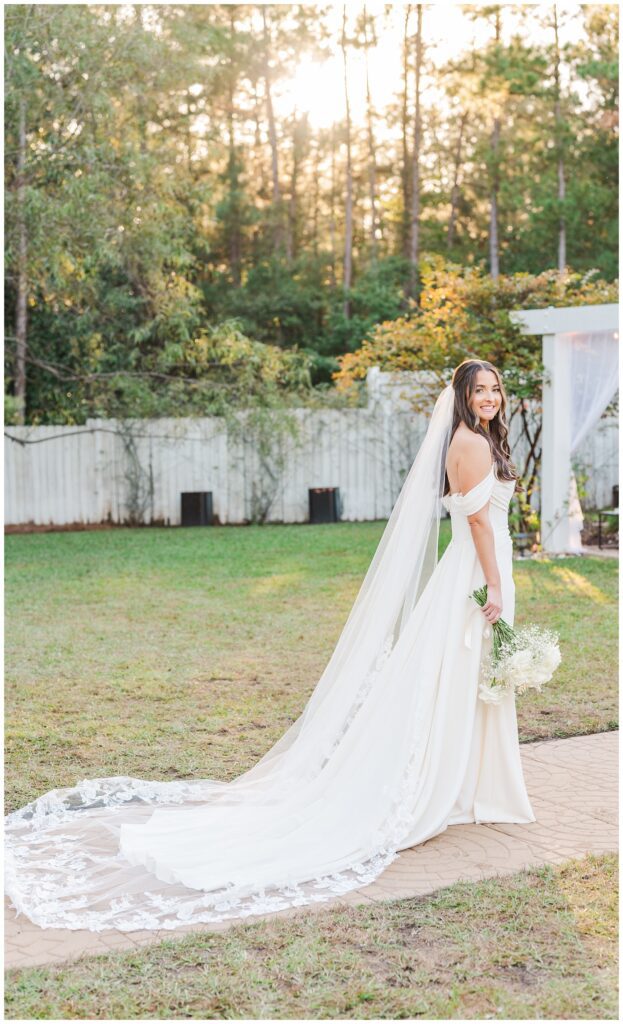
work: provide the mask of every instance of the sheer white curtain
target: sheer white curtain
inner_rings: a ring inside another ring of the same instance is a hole
[[[602,330],[583,333],[571,333],[562,336],[569,347],[570,397],[570,451],[572,455],[596,425],[618,388],[618,331]],[[581,551],[581,531],[583,524],[583,515],[578,495],[576,478],[572,473],[569,492],[569,546],[572,551]]]

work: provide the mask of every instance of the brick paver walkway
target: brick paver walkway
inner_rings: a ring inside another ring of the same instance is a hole
[[[617,850],[618,731],[521,745],[521,750],[526,783],[537,821],[526,825],[503,824],[450,826],[445,832],[412,849],[402,852],[377,881],[362,889],[337,898],[334,903],[366,903],[429,893],[460,880],[474,880],[516,872],[524,867],[558,863],[591,852],[599,853]],[[238,922],[182,928],[172,931],[123,933],[116,931],[100,933],[39,928],[11,908],[5,900],[5,967],[20,967],[56,963],[86,955],[135,948],[192,931],[222,931]],[[332,904],[326,902],[312,906],[285,910],[269,917],[317,911]]]

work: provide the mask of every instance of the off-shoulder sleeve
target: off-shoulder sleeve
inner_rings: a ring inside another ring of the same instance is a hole
[[[488,474],[476,485],[463,495],[461,494],[454,494],[453,499],[457,508],[466,516],[474,514],[484,507],[490,499],[495,483],[495,478],[492,466]]]

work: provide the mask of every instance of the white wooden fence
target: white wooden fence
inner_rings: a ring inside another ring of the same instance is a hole
[[[295,410],[293,414],[299,431],[298,441],[277,436],[272,450],[262,456],[252,432],[234,437],[220,418],[134,420],[129,426],[114,420],[88,420],[85,426],[13,426],[5,428],[5,521],[6,525],[126,522],[180,524],[182,491],[212,491],[214,511],[221,523],[241,523],[263,516],[271,522],[300,522],[308,520],[308,488],[339,486],[344,520],[369,520],[387,518],[427,426],[427,416],[409,413],[396,402],[374,401],[367,408]],[[585,507],[610,506],[613,483],[618,483],[618,420],[604,417],[573,460],[587,472]],[[511,430],[511,445],[516,463],[521,466],[521,446]]]

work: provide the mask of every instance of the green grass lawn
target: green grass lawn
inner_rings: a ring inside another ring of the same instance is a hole
[[[5,646],[6,802],[9,810],[52,788],[72,784],[85,777],[125,774],[148,778],[207,777],[230,779],[250,767],[300,713],[331,653],[383,529],[379,522],[202,529],[121,529],[6,536]],[[617,726],[617,561],[587,557],[540,562],[516,561],[517,624],[532,620],[560,631],[563,662],[548,688],[517,698],[521,741],[611,729]],[[448,523],[443,523],[442,548],[448,541]]]
[[[7,972],[5,984],[6,1016],[10,1019],[233,1019],[604,1019],[617,1019],[617,859],[613,854],[583,859],[475,883],[458,883],[429,896],[371,905],[355,905],[237,925],[222,933],[203,933],[166,941],[137,951],[85,958],[67,965]]]
[[[253,764],[301,711],[330,655],[382,531],[383,523],[199,529],[128,529],[7,536],[6,541],[6,803],[9,810],[56,786],[70,785],[85,777],[128,774],[146,778],[207,777],[230,779]],[[427,898],[309,912],[166,942],[137,952],[81,960],[70,965],[8,972],[6,985],[7,1016],[14,1018],[232,1017],[391,1018],[566,1017],[607,1019],[615,1015],[615,858],[603,857],[476,884],[458,884]],[[521,741],[616,728],[617,635],[616,631],[617,561],[575,557],[551,562],[516,562],[517,623],[535,621],[560,631],[563,663],[549,689],[517,699]],[[448,542],[448,524],[444,524],[442,547]]]

